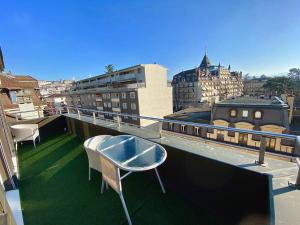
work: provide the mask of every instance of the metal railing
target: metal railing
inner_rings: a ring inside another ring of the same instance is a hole
[[[154,117],[144,116],[133,114],[128,114],[124,113],[107,111],[93,109],[81,108],[68,106],[64,108],[56,109],[54,114],[72,113],[77,115],[78,119],[81,119],[81,116],[85,116],[84,115],[92,117],[95,123],[97,119],[104,120],[106,119],[97,117],[97,114],[104,115],[111,115],[117,119],[109,121],[116,123],[119,128],[122,124],[121,117],[125,117],[144,120],[148,120],[156,122],[177,124],[209,129],[214,129],[224,131],[232,132],[236,132],[244,134],[248,134],[257,135],[261,137],[260,141],[259,156],[258,160],[255,162],[259,165],[266,166],[265,159],[266,146],[267,138],[280,138],[294,141],[295,143],[294,150],[290,156],[300,156],[300,136],[289,134],[274,133],[270,132],[243,129],[228,127],[219,126],[200,123],[181,121],[182,120],[165,119]],[[24,113],[29,112],[35,112],[39,110],[32,110],[28,111],[24,111]],[[159,129],[160,136],[162,136],[161,131]]]
[[[210,129],[214,129],[223,131],[236,132],[244,134],[250,134],[257,135],[261,137],[260,142],[259,157],[256,163],[262,166],[266,166],[265,159],[264,161],[266,149],[267,138],[280,138],[294,141],[295,143],[294,149],[291,156],[296,156],[300,155],[300,137],[295,135],[289,134],[274,133],[270,132],[251,130],[242,129],[229,127],[218,126],[206,124],[191,122],[182,121],[170,119],[165,119],[153,117],[137,115],[133,114],[128,114],[116,112],[104,111],[91,109],[72,107],[67,107],[67,114],[72,110],[77,114],[79,119],[85,113],[90,113],[93,117],[94,121],[96,121],[96,114],[111,115],[117,117],[118,126],[121,126],[121,117],[125,117],[138,118],[144,120],[149,120],[157,122],[162,122],[175,124],[186,125],[202,128]]]

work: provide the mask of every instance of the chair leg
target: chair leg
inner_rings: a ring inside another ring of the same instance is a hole
[[[91,179],[91,168],[89,166],[89,182]]]
[[[106,186],[106,190],[108,190],[108,186],[109,187],[107,182],[105,182]]]
[[[39,144],[41,140],[40,139],[40,134],[38,137],[39,142]]]
[[[132,223],[129,215],[125,201],[123,197],[122,191],[121,193],[119,193],[120,198],[122,203],[122,205],[124,209],[127,220],[129,225],[132,225]]]
[[[33,139],[34,148],[36,148],[36,146],[35,139]]]
[[[101,194],[103,194],[105,182],[103,178],[102,179],[101,190]]]
[[[158,179],[163,193],[165,194],[165,192],[166,194],[165,189],[162,182],[159,174],[157,168],[155,168],[155,171]]]
[[[16,152],[18,148],[18,142],[16,142],[15,144]]]

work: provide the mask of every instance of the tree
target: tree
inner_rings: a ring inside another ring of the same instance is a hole
[[[112,64],[107,64],[109,65],[105,66],[105,73],[110,73],[114,72],[114,65]]]
[[[243,78],[245,81],[250,80],[251,79],[249,73],[248,73],[244,75]]]
[[[267,90],[271,95],[278,95],[278,96],[282,94],[292,94],[295,92],[296,86],[295,82],[289,77],[283,76],[279,77],[274,77],[269,79],[263,86],[263,88]]]
[[[288,76],[293,79],[299,82],[300,80],[300,68],[291,68],[289,71]]]

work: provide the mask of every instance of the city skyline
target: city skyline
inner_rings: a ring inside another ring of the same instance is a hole
[[[224,3],[216,1],[211,3],[194,1],[188,3],[179,1],[165,2],[126,2],[116,1],[112,3],[102,2],[91,2],[87,5],[83,2],[69,3],[62,5],[51,3],[32,3],[24,2],[12,3],[6,2],[2,4],[6,10],[0,16],[0,22],[3,32],[0,38],[0,45],[3,51],[6,68],[16,74],[27,74],[32,75],[38,79],[53,80],[77,78],[77,80],[104,73],[104,65],[114,64],[116,69],[120,69],[132,65],[155,62],[168,68],[168,78],[171,79],[174,74],[199,65],[206,49],[212,62],[226,66],[230,64],[232,69],[258,76],[262,74],[271,75],[287,72],[291,67],[299,67],[300,51],[300,45],[297,39],[300,34],[300,22],[296,12],[300,5],[298,1],[289,1],[284,4],[272,1],[261,1],[241,2],[231,1]]]

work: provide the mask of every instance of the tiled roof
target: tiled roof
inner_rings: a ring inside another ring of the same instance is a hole
[[[0,88],[15,89],[22,89],[26,88],[33,89],[37,89],[38,87],[38,81],[30,76],[12,76],[0,75]]]

